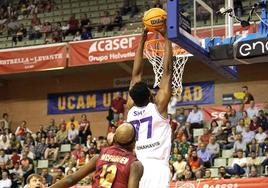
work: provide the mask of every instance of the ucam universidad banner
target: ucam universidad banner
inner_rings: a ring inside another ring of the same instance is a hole
[[[119,88],[107,90],[90,91],[80,92],[58,93],[52,94],[48,94],[48,114],[64,114],[75,113],[90,112],[107,111],[111,105],[111,102],[114,97],[114,93],[118,92],[118,91],[122,92],[124,99],[127,99],[128,91],[128,87],[124,88]],[[206,104],[210,104],[214,103],[214,81],[209,81],[207,82],[201,82],[191,83],[185,84],[182,94],[178,99],[178,105]]]
[[[0,50],[0,74],[7,74],[25,72],[52,70],[65,68],[66,64],[66,43],[59,43],[61,44],[45,45],[19,48],[9,49]]]

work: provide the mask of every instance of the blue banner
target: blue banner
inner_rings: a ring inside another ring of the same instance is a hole
[[[119,91],[123,93],[123,98],[127,99],[128,92],[128,88],[124,88],[118,89],[103,90],[93,91],[78,92],[62,93],[48,94],[48,114],[64,114],[75,113],[92,112],[107,111],[111,105],[111,101],[112,101],[115,93]],[[209,81],[207,82],[198,82],[194,83],[184,84],[184,88],[181,96],[178,97],[178,105],[208,104],[214,104],[214,81]]]

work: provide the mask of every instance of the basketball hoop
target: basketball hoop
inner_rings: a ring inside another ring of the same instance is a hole
[[[163,73],[163,67],[164,55],[165,43],[163,39],[154,39],[152,40],[146,41],[144,49],[144,52],[150,63],[152,64],[155,76],[154,88],[160,85],[161,78]],[[185,65],[190,55],[188,52],[181,48],[177,45],[173,43],[172,44],[174,58],[173,56],[173,66],[172,87],[172,94],[175,95],[180,95],[182,91],[182,78],[184,70]]]

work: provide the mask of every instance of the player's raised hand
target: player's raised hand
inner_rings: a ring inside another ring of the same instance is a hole
[[[148,30],[145,26],[144,28],[141,35],[142,38],[145,42],[147,39],[147,35],[149,31]]]

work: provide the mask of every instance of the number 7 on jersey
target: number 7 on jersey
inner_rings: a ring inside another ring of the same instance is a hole
[[[135,120],[130,122],[134,127],[135,125],[136,131],[136,140],[140,139],[139,138],[139,134],[140,126],[143,124],[147,125],[148,128],[147,133],[147,139],[151,138],[152,136],[152,116],[148,116],[150,117],[146,117],[139,120]]]

